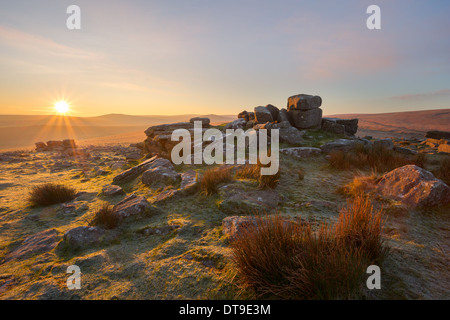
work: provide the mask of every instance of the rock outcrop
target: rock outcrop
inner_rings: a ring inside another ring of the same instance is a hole
[[[287,109],[292,126],[293,125],[299,129],[305,129],[318,128],[321,126],[322,116],[322,109],[319,108],[322,104],[322,99],[320,96],[316,96],[304,94],[299,94],[288,98]]]
[[[345,134],[349,136],[354,136],[356,133],[358,129],[358,124],[359,120],[357,119],[350,119],[328,118],[323,118],[322,121],[322,130],[338,134]]]

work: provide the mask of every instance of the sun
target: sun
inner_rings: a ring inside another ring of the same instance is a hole
[[[54,104],[54,107],[57,113],[62,114],[66,114],[69,110],[69,106],[67,102],[63,101],[59,101]]]

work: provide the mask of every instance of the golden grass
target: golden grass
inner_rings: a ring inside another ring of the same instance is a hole
[[[426,161],[426,155],[422,154],[418,154],[415,156],[410,156],[398,153],[383,146],[367,147],[363,145],[357,145],[353,150],[346,152],[339,150],[331,152],[328,159],[329,164],[332,168],[345,170],[350,169],[365,169],[370,168],[378,172],[385,172],[390,171],[396,168],[411,164],[415,164],[424,168]]]
[[[333,226],[322,224],[315,233],[309,224],[299,224],[285,221],[279,216],[273,216],[262,219],[255,226],[243,231],[232,244],[233,258],[238,270],[238,277],[245,287],[251,290],[257,298],[300,299],[332,299],[349,298],[357,296],[359,288],[363,283],[366,267],[374,261],[380,261],[386,252],[385,245],[382,238],[382,226],[381,211],[375,212],[369,201],[363,197],[359,197],[348,204],[347,208],[342,211],[338,222]]]
[[[101,226],[105,228],[106,229],[112,229],[116,228],[118,224],[118,220],[113,214],[113,207],[109,204],[105,202],[95,211],[94,216],[91,222],[90,223],[91,226]]]
[[[222,167],[212,168],[205,171],[200,181],[200,188],[205,195],[211,195],[218,192],[218,185],[222,183],[232,181],[233,179],[232,170],[232,166],[220,166]]]

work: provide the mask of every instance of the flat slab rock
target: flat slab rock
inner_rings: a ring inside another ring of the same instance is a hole
[[[393,171],[386,173],[378,183],[377,188],[381,195],[400,201],[409,207],[441,206],[450,203],[450,188],[442,181],[438,179],[430,172],[414,165],[408,165],[393,170]]]
[[[226,185],[219,189],[219,194],[224,198],[218,205],[219,209],[226,214],[247,214],[251,213],[256,214],[260,214],[272,211],[277,208],[280,201],[280,195],[274,190],[253,190],[247,191],[238,187]]]
[[[130,217],[134,217],[151,216],[160,213],[159,209],[152,205],[143,197],[132,194],[117,204],[113,208],[113,214],[117,217],[119,221],[126,218]]]
[[[298,158],[306,158],[318,155],[323,151],[319,148],[307,147],[293,147],[295,148],[290,148],[280,149],[280,152],[284,154],[292,156]]]
[[[264,221],[269,221],[263,218],[256,216],[230,216],[222,219],[222,233],[229,236],[230,240],[233,241],[239,238],[242,234],[242,233],[251,228],[256,228],[259,226],[263,225]],[[286,227],[297,223],[289,220],[283,220],[283,226]]]
[[[113,196],[123,194],[125,193],[121,187],[120,186],[112,185],[105,185],[102,189],[102,193],[107,196]]]
[[[50,229],[43,231],[39,232],[24,239],[24,241],[15,249],[6,255],[4,262],[15,260],[24,260],[38,254],[42,254],[50,251],[54,249],[57,245],[61,238],[59,232],[54,229]]]
[[[173,166],[169,160],[155,156],[138,165],[122,172],[113,178],[113,183],[116,184],[124,183],[132,180],[136,178],[146,171],[160,166],[168,167]]]
[[[81,226],[70,230],[65,233],[63,238],[64,242],[73,250],[81,250],[96,246],[113,240],[118,237],[118,232],[103,229],[98,227],[92,226]]]

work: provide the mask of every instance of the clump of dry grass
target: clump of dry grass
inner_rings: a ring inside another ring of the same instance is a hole
[[[218,185],[222,183],[231,181],[233,180],[232,171],[232,167],[224,166],[215,168],[209,169],[205,171],[200,181],[200,187],[203,193],[207,195],[211,195],[217,192]]]
[[[305,176],[305,170],[302,168],[298,168],[297,171],[298,180],[304,180]]]
[[[73,200],[76,195],[76,190],[70,187],[61,184],[49,183],[44,184],[33,187],[29,195],[29,200],[32,205],[39,206],[45,206],[54,204],[67,202]]]
[[[255,165],[247,164],[237,170],[236,171],[235,176],[236,178],[245,179],[258,179],[260,175],[260,166],[256,164]]]
[[[365,275],[365,268],[374,261],[379,260],[385,253],[385,245],[382,239],[382,226],[381,211],[375,212],[368,199],[361,197],[349,203],[348,207],[342,211],[339,220],[335,226],[321,225],[317,232],[313,231],[310,224],[299,224],[285,221],[280,216],[274,216],[259,220],[255,226],[242,231],[232,243],[233,258],[238,270],[238,274],[245,287],[251,289],[258,298],[301,299],[323,299],[350,298],[356,295]]]
[[[385,255],[386,251],[386,247],[382,235],[382,229],[384,222],[382,218],[382,210],[375,210],[370,200],[366,197],[360,195],[349,201],[346,208],[343,208],[340,214],[339,219],[335,227],[335,231],[338,242],[343,246],[357,250],[361,249],[371,262],[381,261]]]
[[[365,194],[376,188],[376,184],[379,179],[378,175],[375,172],[370,175],[358,175],[353,178],[352,182],[342,187],[338,188],[338,192],[345,195],[354,197]]]
[[[339,150],[331,152],[328,159],[330,167],[345,170],[354,168],[359,169],[363,169],[370,168],[378,172],[386,172],[405,165],[411,164],[424,165],[426,159],[422,156],[418,155],[414,157],[398,153],[383,146],[377,146],[369,147],[362,145],[358,145],[350,151],[346,152]]]
[[[276,174],[272,175],[260,175],[259,179],[258,180],[260,189],[275,189],[277,186],[279,182],[280,176],[280,172],[279,170]]]
[[[118,219],[114,216],[113,211],[113,207],[107,203],[103,203],[96,211],[92,220],[90,223],[91,226],[101,226],[105,228],[106,229],[113,229],[117,227],[118,225]]]

